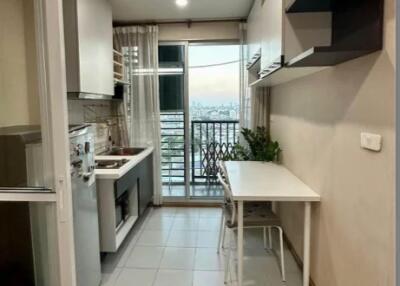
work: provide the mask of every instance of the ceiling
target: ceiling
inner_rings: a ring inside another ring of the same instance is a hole
[[[118,22],[165,21],[200,20],[230,19],[247,18],[254,0],[188,0],[189,4],[185,8],[180,8],[175,4],[175,0],[111,0],[113,12],[114,21]]]

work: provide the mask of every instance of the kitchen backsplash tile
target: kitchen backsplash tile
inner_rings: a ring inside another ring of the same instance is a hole
[[[118,146],[125,145],[121,139],[122,138],[126,138],[126,128],[123,127],[125,121],[124,116],[120,111],[120,102],[114,101],[77,100],[68,100],[69,124],[77,124],[90,123],[95,127],[96,133],[96,140],[95,149],[97,154],[103,152],[113,144]]]

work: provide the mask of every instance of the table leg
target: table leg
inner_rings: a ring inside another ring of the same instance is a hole
[[[238,265],[238,286],[242,286],[243,280],[243,201],[238,201],[238,241],[237,245]]]
[[[310,268],[310,243],[311,221],[311,203],[309,202],[305,202],[304,219],[304,243],[303,252],[304,250],[303,257],[303,286],[309,286]]]

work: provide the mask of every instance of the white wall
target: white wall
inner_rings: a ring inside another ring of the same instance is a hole
[[[38,97],[36,53],[34,23],[33,0],[0,0],[0,127],[5,126],[32,124],[39,124],[40,116]]]
[[[395,9],[394,0],[385,0],[384,50],[373,54],[341,64],[305,78],[272,88],[271,125],[272,138],[280,142],[282,149],[283,164],[321,195],[322,200],[319,206],[313,207],[312,256],[311,276],[317,286],[344,286],[351,285],[374,286],[394,286],[394,274],[395,170]],[[302,254],[302,221],[303,209],[300,204],[286,203],[280,206],[280,213],[285,231],[298,253]],[[381,134],[383,138],[383,150],[378,153],[360,148],[360,133],[364,131]]]
[[[189,28],[188,24],[183,23],[173,24],[159,24],[159,41],[172,41],[183,40],[192,41],[233,40],[239,40],[239,22],[210,22],[208,23],[192,23]]]

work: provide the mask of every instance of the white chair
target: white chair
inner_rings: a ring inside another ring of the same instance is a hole
[[[251,204],[244,207],[244,211],[243,224],[244,228],[262,228],[264,231],[264,246],[266,249],[266,229],[269,228],[269,247],[272,251],[272,233],[271,229],[274,228],[278,229],[279,233],[280,247],[280,264],[282,279],[282,281],[286,281],[285,276],[284,254],[283,249],[283,230],[282,230],[279,218],[268,208],[262,207],[258,204]],[[227,174],[223,178],[222,174],[224,171],[224,165],[217,175],[220,182],[223,187],[225,196],[223,208],[223,213],[221,222],[220,237],[218,248],[218,253],[221,246],[221,241],[223,244],[226,228],[233,230],[237,230],[237,219],[236,215],[237,211],[237,206],[233,199],[232,193],[229,185],[227,182]],[[224,282],[227,283],[230,266],[230,258],[232,250],[231,242],[228,251],[227,263],[225,269],[225,275]]]
[[[225,236],[226,230],[225,226],[224,215],[222,215],[221,218],[219,234],[219,240],[218,244],[217,253],[219,253],[221,248],[224,248],[225,240]],[[272,227],[268,226],[267,226],[263,228],[264,242],[264,247],[266,250],[267,246],[267,234],[266,230],[268,229],[269,243],[269,248],[272,249]],[[230,185],[229,180],[224,162],[225,161],[218,161],[217,164],[219,168],[219,172],[220,172],[226,184]],[[259,208],[270,207],[270,203],[265,203],[249,202],[245,204],[245,207],[255,209],[255,208]],[[224,199],[224,204],[225,204],[227,197],[225,194]]]

